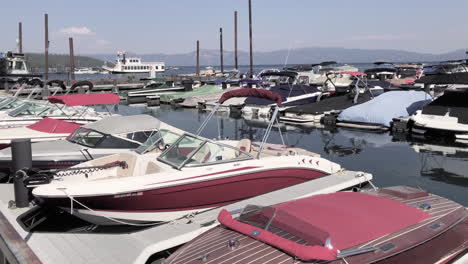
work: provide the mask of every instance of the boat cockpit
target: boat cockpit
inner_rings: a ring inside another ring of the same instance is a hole
[[[231,162],[251,159],[255,158],[252,155],[245,151],[240,147],[238,148],[218,142],[209,140],[198,136],[187,134],[181,136],[162,153],[157,159],[161,162],[165,163],[177,169],[181,169],[183,167],[192,167],[210,165]]]

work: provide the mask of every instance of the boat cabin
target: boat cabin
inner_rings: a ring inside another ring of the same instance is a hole
[[[2,75],[13,74],[28,74],[30,73],[26,63],[25,55],[22,53],[18,53],[8,52],[3,55],[4,56],[0,55],[0,76]]]

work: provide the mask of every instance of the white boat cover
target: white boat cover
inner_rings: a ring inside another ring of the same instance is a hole
[[[135,132],[140,131],[154,130],[160,128],[160,121],[156,118],[152,116],[144,114],[139,115],[121,116],[113,116],[105,118],[96,122],[85,125],[83,127],[90,129],[106,134],[122,134]]]
[[[416,110],[420,110],[425,105],[431,102],[432,100],[431,96],[425,92],[421,91],[390,91],[392,92],[387,92],[365,103],[347,108],[340,113],[338,117],[338,121],[353,123],[357,123],[379,125],[390,127],[393,118],[404,117],[413,114]]]

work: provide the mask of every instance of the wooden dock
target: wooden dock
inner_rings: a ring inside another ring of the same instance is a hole
[[[29,233],[22,229],[17,220],[18,216],[26,212],[30,208],[8,208],[9,202],[14,199],[13,184],[0,184],[0,247],[3,263],[48,263],[52,264],[73,263],[146,263],[150,259],[155,260],[162,252],[184,244],[203,232],[217,225],[217,215],[221,209],[226,209],[234,213],[239,213],[241,208],[249,204],[266,206],[313,195],[334,192],[364,183],[372,179],[372,175],[366,173],[349,171],[343,171],[335,174],[266,194],[184,218],[137,232],[120,234],[40,232]]]

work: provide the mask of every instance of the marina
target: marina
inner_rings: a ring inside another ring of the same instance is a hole
[[[369,17],[381,13],[373,22],[348,15],[352,9],[346,5],[332,6],[328,3],[303,3],[303,7],[277,8],[276,0],[261,8],[255,0],[245,0],[243,7],[233,4],[217,5],[209,19],[200,19],[199,7],[212,12],[214,3],[161,3],[156,17],[154,2],[143,7],[120,3],[105,9],[122,15],[108,24],[100,2],[93,3],[85,22],[79,22],[69,6],[43,4],[39,24],[36,16],[5,14],[18,25],[5,20],[5,40],[0,43],[0,263],[109,263],[174,264],[195,263],[227,264],[304,263],[357,264],[365,263],[468,264],[468,53],[453,22],[441,19],[440,27],[424,28],[409,37],[408,24],[401,21],[406,13],[383,14],[381,7],[370,5],[364,9]],[[420,10],[433,14],[434,10],[404,2],[406,11],[421,19]],[[338,19],[333,21],[316,10],[332,10]],[[43,32],[43,45],[31,41],[30,37],[42,38],[29,30]],[[442,18],[449,6],[433,2]],[[453,19],[463,8],[450,8]],[[310,10],[315,12],[314,27],[310,26]],[[433,38],[445,36],[445,44]],[[15,49],[9,44],[17,36]],[[390,29],[384,20],[393,23]]]

